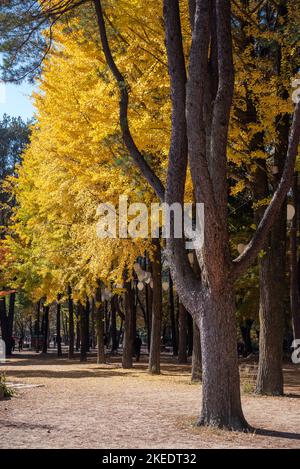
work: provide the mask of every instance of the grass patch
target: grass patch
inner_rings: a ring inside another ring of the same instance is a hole
[[[6,376],[5,372],[1,372],[0,375],[0,399],[9,398],[11,398],[15,394],[14,390],[8,387],[7,384],[6,380]]]

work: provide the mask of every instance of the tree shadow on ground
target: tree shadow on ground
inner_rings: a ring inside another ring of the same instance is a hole
[[[278,438],[282,438],[294,440],[300,440],[300,433],[296,433],[281,431],[272,430],[260,428],[259,429],[255,429],[254,432],[257,435],[271,437]]]
[[[133,373],[122,372],[122,373],[114,371],[110,369],[101,369],[97,370],[93,369],[65,370],[46,370],[41,369],[37,370],[9,370],[8,377],[25,378],[52,378],[56,379],[61,378],[69,379],[86,378],[102,378],[121,377],[125,377],[130,374],[131,375]]]

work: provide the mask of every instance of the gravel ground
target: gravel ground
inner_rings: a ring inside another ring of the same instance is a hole
[[[40,356],[18,353],[1,368],[6,370],[8,382],[41,385],[37,387],[19,387],[15,398],[0,402],[0,448],[249,448],[300,448],[300,366],[285,365],[286,396],[278,398],[260,397],[243,393],[243,408],[248,422],[258,430],[253,434],[242,434],[194,427],[200,407],[200,385],[190,384],[190,367],[178,365],[169,358],[165,357],[161,376],[148,376],[145,361],[137,365],[131,370],[122,370],[119,358],[112,358],[107,365],[97,365],[94,358],[83,364],[65,359],[44,358]],[[243,388],[249,390],[253,374],[253,364],[243,364]]]

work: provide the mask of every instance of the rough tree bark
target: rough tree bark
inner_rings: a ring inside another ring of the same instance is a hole
[[[83,306],[81,302],[78,302],[78,311],[80,326],[80,361],[83,362],[87,361],[87,348],[86,343],[87,339],[86,334],[86,310],[84,306]]]
[[[186,309],[182,303],[180,301],[179,305],[178,320],[178,327],[179,331],[178,336],[178,363],[181,364],[186,364],[187,362],[187,313]]]
[[[111,354],[112,353],[118,350],[119,343],[118,339],[117,328],[116,320],[117,310],[116,301],[117,303],[118,299],[116,296],[113,296],[110,303],[111,307],[111,317],[110,334],[112,342],[111,350]]]
[[[61,305],[59,301],[58,300],[56,307],[57,308],[56,313],[56,333],[57,341],[56,339],[57,345],[57,356],[60,357],[62,356],[61,337]]]
[[[149,358],[149,372],[152,374],[160,374],[160,356],[161,334],[162,305],[162,296],[161,263],[161,251],[159,238],[155,240],[153,240],[155,247],[154,257],[152,265],[153,292],[152,301],[152,317],[151,338]]]
[[[69,347],[68,356],[69,360],[74,358],[74,306],[71,287],[69,285],[68,290],[68,302],[69,322]]]
[[[192,361],[192,368],[191,381],[194,382],[199,382],[201,381],[202,373],[202,362],[201,351],[200,332],[198,327],[195,321],[193,321],[193,340]]]
[[[95,315],[96,324],[97,342],[97,364],[101,364],[105,363],[105,357],[104,334],[104,322],[103,305],[101,299],[101,287],[102,286],[98,285],[95,296],[95,308],[96,306]]]
[[[178,354],[178,347],[177,334],[176,319],[175,315],[174,298],[173,283],[170,271],[169,274],[169,302],[170,318],[171,324],[172,338],[172,342],[173,356],[177,356]]]
[[[49,325],[49,307],[48,305],[44,305],[43,310],[44,308],[44,326],[43,343],[42,352],[43,354],[47,354],[48,347],[48,343]]]
[[[133,356],[134,334],[134,311],[135,307],[134,302],[134,292],[131,285],[131,282],[125,282],[124,306],[125,312],[124,331],[123,344],[122,367],[125,369],[131,369],[133,365]]]

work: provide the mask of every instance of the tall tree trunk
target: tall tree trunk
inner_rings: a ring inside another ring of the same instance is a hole
[[[14,316],[15,314],[15,303],[16,293],[14,292],[12,292],[9,297],[9,305],[8,324],[8,333],[11,338],[13,335]]]
[[[86,336],[86,319],[85,314],[86,316],[86,310],[84,306],[83,306],[81,302],[79,302],[78,305],[78,310],[80,325],[80,361],[82,362],[87,361],[87,355]]]
[[[170,272],[169,273],[169,300],[170,318],[171,324],[172,338],[172,342],[173,356],[177,356],[178,354],[177,330],[175,313],[174,300],[173,283]]]
[[[57,347],[57,356],[60,357],[62,356],[61,337],[61,305],[58,300],[57,304],[56,317],[56,323]]]
[[[9,335],[8,324],[8,320],[6,312],[6,301],[5,297],[1,298],[0,299],[0,314],[1,332],[2,338],[5,343],[6,356],[10,356],[12,351],[12,343],[11,338]]]
[[[39,340],[40,336],[40,306],[41,302],[39,300],[37,303],[37,311],[36,328],[36,352],[37,354],[40,350],[40,344]]]
[[[152,306],[153,292],[151,287],[147,284],[145,286],[146,303],[147,319],[147,344],[148,352],[150,352],[151,336],[152,315]]]
[[[79,351],[80,347],[80,322],[79,305],[77,302],[75,314],[76,316],[76,351]]]
[[[99,284],[96,290],[95,301],[95,308],[96,306],[95,315],[96,324],[97,340],[97,364],[101,364],[105,363],[105,357],[104,334],[104,322],[103,305],[101,299],[101,287]]]
[[[200,315],[199,325],[201,338],[202,360],[202,389],[203,393],[202,410],[199,424],[238,430],[242,430],[248,427],[242,412],[240,394],[240,385],[237,350],[237,336],[233,286],[226,282],[223,287],[220,286],[207,294],[203,305],[205,313]]]
[[[191,378],[192,382],[197,382],[201,381],[202,371],[202,362],[201,349],[200,332],[198,327],[195,321],[193,321],[193,340],[192,361],[192,373]]]
[[[74,356],[74,305],[72,297],[72,291],[70,285],[68,288],[68,303],[69,323],[69,345],[68,358],[73,360]]]
[[[290,294],[291,312],[292,322],[293,336],[294,340],[300,339],[300,302],[299,281],[298,258],[297,250],[298,244],[298,234],[297,234],[299,223],[298,179],[298,173],[295,173],[294,177],[293,192],[293,203],[295,210],[295,215],[292,221],[290,236]]]
[[[179,306],[179,337],[178,358],[178,363],[181,364],[186,364],[187,362],[187,312],[183,304],[180,301]]]
[[[94,349],[96,346],[96,342],[95,323],[95,299],[93,296],[92,300],[91,309],[91,337],[90,341],[91,343],[91,347]]]
[[[260,297],[260,310],[259,363],[256,387],[256,392],[260,394],[283,395],[283,377],[282,366],[284,322],[286,308],[285,299],[287,295],[286,272],[286,215],[287,205],[285,200],[271,228],[264,246],[264,253],[259,259]],[[282,174],[288,139],[289,121],[288,116],[284,116],[278,123],[278,131],[279,139],[274,158],[278,173],[274,183],[274,190],[278,187],[279,181]],[[269,196],[269,184],[264,166],[256,170],[255,194],[257,200]],[[258,221],[261,217],[262,210],[258,209],[257,213]]]
[[[151,341],[150,345],[149,364],[149,372],[153,374],[160,374],[160,356],[161,334],[162,305],[162,291],[161,268],[161,251],[159,239],[154,239],[153,242],[155,245],[155,249],[154,258],[152,266],[153,288],[152,313]]]
[[[44,306],[44,327],[43,342],[42,354],[47,354],[48,344],[49,323],[49,306],[47,305],[48,306]]]
[[[87,352],[89,352],[90,346],[90,308],[90,302],[88,298],[87,297],[86,304],[86,310],[85,314],[86,318],[86,348]]]
[[[285,204],[273,226],[270,236],[270,243],[267,247],[268,251],[265,256],[259,259],[260,271],[260,309],[259,313],[260,319],[259,352],[259,363],[256,387],[256,392],[260,394],[277,395],[283,395],[283,380],[282,363],[285,307],[286,308],[284,299],[285,295],[285,272],[286,250],[285,246],[286,228],[285,222],[286,218],[286,204]]]
[[[118,338],[116,322],[116,316],[117,312],[116,301],[118,301],[118,298],[114,295],[111,299],[111,323],[110,330],[112,343],[111,350],[112,353],[118,350]]]
[[[131,282],[126,282],[125,287],[126,291],[124,296],[125,314],[124,333],[123,344],[122,367],[126,369],[132,368],[132,363],[134,339],[133,332],[134,334],[134,292],[131,286]]]

